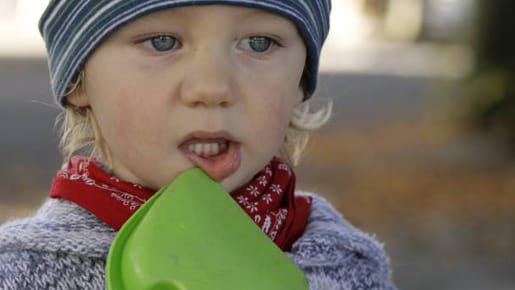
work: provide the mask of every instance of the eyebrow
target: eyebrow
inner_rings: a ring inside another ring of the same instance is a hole
[[[167,23],[169,19],[163,15],[163,16],[154,17],[156,16],[151,14],[146,16],[149,16],[147,17],[143,17],[139,19],[138,20],[138,25],[148,26],[149,25],[159,25]],[[176,17],[176,19],[179,18],[180,16],[179,14],[179,17]]]
[[[278,20],[284,18],[277,14],[260,9],[254,8],[249,8],[241,12],[237,17],[240,21],[244,21],[250,19],[258,17],[265,17],[272,20]],[[167,24],[170,18],[170,17],[165,14],[155,17],[155,15],[150,14],[148,15],[137,19],[137,26],[139,27],[158,26]],[[176,13],[173,18],[180,21],[184,20],[185,17],[183,13]]]
[[[266,16],[272,18],[282,18],[282,16],[278,14],[261,9],[253,8],[248,8],[251,10],[244,13],[242,15],[243,18],[251,16]]]

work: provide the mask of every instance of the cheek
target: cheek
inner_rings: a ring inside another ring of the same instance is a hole
[[[298,104],[302,99],[302,92],[299,86],[300,78],[293,73],[278,72],[265,75],[259,78],[259,81],[255,81],[247,84],[251,90],[247,92],[252,95],[250,107],[254,113],[252,115],[255,128],[260,128],[261,133],[274,138],[274,140],[280,139],[281,143],[289,123],[290,117],[294,106]]]
[[[254,76],[254,80],[260,80],[253,83],[254,90],[260,92],[260,98],[264,101],[271,102],[268,106],[270,110],[282,112],[287,111],[291,111],[291,108],[301,102],[303,95],[300,82],[301,82],[302,70],[302,66],[296,67],[292,68],[284,68],[278,67],[269,73],[261,75],[260,77]]]
[[[256,142],[262,143],[262,140],[268,140],[263,148],[270,147],[266,150],[271,150],[275,151],[283,142],[285,133],[288,126],[291,113],[291,105],[279,95],[274,95],[262,99],[255,105],[257,107],[253,116],[253,122],[252,127],[255,128],[253,137]]]
[[[288,120],[291,114],[293,107],[300,103],[302,94],[297,79],[286,76],[279,77],[278,77],[267,81],[269,82],[264,82],[260,94],[256,98],[258,105],[256,106],[260,107],[265,118],[270,120],[268,122],[275,122],[278,124],[282,124]]]
[[[155,105],[141,92],[134,88],[128,88],[115,92],[111,92],[112,97],[103,95],[105,102],[100,103],[97,109],[102,113],[97,118],[105,138],[112,147],[125,146],[131,147],[134,144],[143,143],[154,144],[159,142],[159,137],[163,134],[156,134],[164,123],[163,117],[165,114],[158,111],[162,106]]]

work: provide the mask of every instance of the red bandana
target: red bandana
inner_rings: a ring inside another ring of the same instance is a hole
[[[291,246],[300,236],[304,232],[311,204],[311,197],[294,196],[295,186],[295,176],[291,169],[278,158],[274,159],[246,185],[235,191],[232,196],[240,206],[269,237],[283,250],[289,250]],[[57,173],[53,180],[49,197],[66,199],[84,208],[117,231],[141,205],[152,196],[155,190],[143,187],[141,185],[123,181],[107,173],[94,162],[89,162],[86,157],[74,156]]]

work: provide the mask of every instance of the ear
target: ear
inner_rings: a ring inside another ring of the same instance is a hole
[[[90,105],[90,102],[88,97],[84,89],[79,87],[66,97],[66,102],[76,107],[85,107]]]

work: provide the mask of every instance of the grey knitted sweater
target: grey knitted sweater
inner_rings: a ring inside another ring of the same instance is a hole
[[[85,210],[67,201],[58,199],[48,199],[33,217],[12,221],[0,226],[0,289],[104,289],[104,274],[105,260],[111,243],[116,233],[108,226]],[[388,262],[380,244],[369,236],[353,227],[323,198],[313,195],[313,203],[305,233],[296,241],[288,255],[305,272],[310,284],[310,290],[395,290],[390,278]]]

